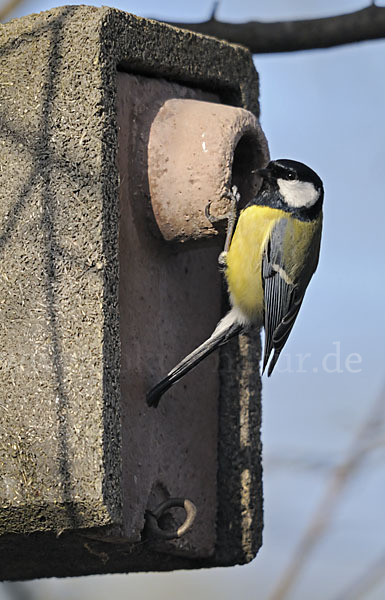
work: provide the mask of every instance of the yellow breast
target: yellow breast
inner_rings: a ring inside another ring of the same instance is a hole
[[[289,215],[283,211],[264,206],[252,205],[241,212],[226,260],[226,277],[230,296],[233,306],[237,306],[247,318],[253,321],[261,322],[263,311],[263,292],[261,272],[262,255],[267,243],[272,229],[277,220],[283,218],[288,219]]]

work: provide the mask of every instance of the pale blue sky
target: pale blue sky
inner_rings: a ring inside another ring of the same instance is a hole
[[[320,266],[309,288],[306,299],[277,371],[263,382],[263,433],[265,468],[265,521],[264,546],[256,560],[248,566],[187,573],[95,577],[33,584],[40,598],[77,599],[91,597],[98,600],[111,594],[111,583],[115,582],[114,599],[194,599],[197,593],[204,600],[214,596],[226,600],[236,598],[265,600],[288,560],[319,499],[330,469],[342,459],[354,432],[384,383],[384,310],[385,206],[384,183],[385,129],[385,42],[376,41],[328,50],[254,57],[261,79],[262,125],[268,138],[272,157],[286,157],[304,161],[318,171],[325,184],[325,222]],[[347,489],[335,515],[332,528],[311,557],[289,600],[331,600],[375,558],[385,551],[384,474],[384,450],[380,449],[364,463],[358,476]],[[222,0],[216,17],[226,20],[278,19],[320,16],[357,10],[365,5],[357,0],[272,0],[268,2]],[[213,3],[199,0],[184,6],[177,1],[133,0],[125,2],[117,1],[113,6],[139,15],[179,20],[205,20]],[[51,0],[27,0],[18,14],[46,10],[54,5]],[[359,353],[363,363],[354,365],[360,372],[348,372],[345,361],[351,353]],[[368,600],[382,600],[385,596],[384,582],[364,598]],[[342,373],[330,373],[335,358],[325,356],[339,349]],[[310,353],[302,373],[295,368],[300,354]]]

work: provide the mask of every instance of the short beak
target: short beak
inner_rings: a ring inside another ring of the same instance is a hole
[[[261,168],[256,170],[256,173],[261,177],[265,178],[269,178],[271,174],[269,169],[266,166],[265,168]]]

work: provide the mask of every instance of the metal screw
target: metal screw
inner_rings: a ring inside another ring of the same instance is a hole
[[[194,522],[196,516],[197,510],[194,504],[190,500],[183,498],[170,498],[163,502],[155,509],[151,510],[147,510],[145,514],[147,527],[151,534],[160,539],[168,540],[182,537],[184,535],[190,530]],[[163,516],[165,512],[171,508],[176,508],[180,507],[185,510],[186,516],[185,520],[181,526],[176,529],[171,530],[163,529],[159,526],[159,519]]]

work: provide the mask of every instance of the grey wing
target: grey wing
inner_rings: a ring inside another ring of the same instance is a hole
[[[305,289],[300,290],[291,280],[285,269],[285,262],[282,250],[287,224],[287,219],[278,222],[273,230],[267,247],[264,254],[262,264],[262,272],[264,291],[264,303],[265,307],[264,314],[265,344],[263,367],[263,372],[274,349],[274,353],[268,369],[268,376],[270,376],[292,329],[303,300]]]

